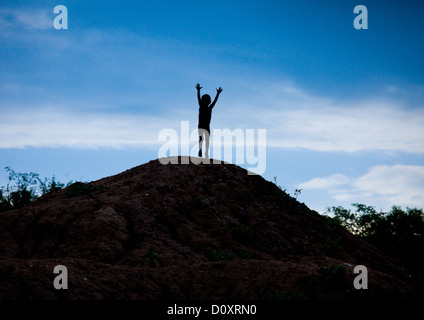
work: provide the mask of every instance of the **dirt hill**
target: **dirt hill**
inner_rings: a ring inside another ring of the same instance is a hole
[[[119,174],[89,183],[77,183],[42,197],[26,208],[0,213],[0,299],[305,299],[325,299],[407,297],[415,292],[410,275],[395,262],[373,247],[357,239],[283,192],[274,184],[258,176],[248,175],[245,169],[229,164],[195,164],[163,165],[157,159]],[[368,269],[368,290],[355,290],[353,286],[353,267],[364,264]],[[56,275],[52,271],[57,264],[68,268],[69,290],[56,290],[52,284]]]

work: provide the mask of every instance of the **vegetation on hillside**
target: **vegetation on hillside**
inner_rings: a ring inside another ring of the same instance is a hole
[[[54,176],[50,179],[47,178],[41,179],[38,174],[33,172],[25,173],[16,172],[9,167],[4,168],[8,173],[9,177],[8,178],[9,181],[6,186],[0,186],[0,213],[12,209],[18,209],[26,206],[41,196],[49,193],[57,189],[63,188],[66,185],[57,181]],[[69,186],[72,183],[68,183]]]
[[[328,208],[327,213],[329,221],[334,224],[345,228],[352,233],[366,241],[395,258],[401,260],[417,270],[423,270],[424,266],[424,257],[422,253],[424,252],[424,214],[423,209],[411,208],[404,210],[398,206],[393,206],[389,212],[377,212],[374,207],[368,206],[361,204],[352,204],[356,209],[353,211],[340,206],[336,207]]]

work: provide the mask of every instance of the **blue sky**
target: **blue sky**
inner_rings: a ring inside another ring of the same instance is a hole
[[[43,0],[39,1],[2,1],[0,6],[0,168],[10,166],[16,171],[33,172],[65,182],[72,180],[91,181],[120,172],[158,157],[158,133],[165,128],[179,129],[181,121],[189,121],[193,130],[197,125],[196,82],[202,83],[204,93],[214,94],[215,88],[222,86],[224,90],[213,113],[211,128],[267,129],[265,180],[276,181],[292,195],[297,188],[303,189],[298,199],[319,212],[324,212],[326,207],[361,202],[387,211],[392,205],[424,208],[424,26],[424,3],[419,1],[113,1]],[[360,3],[368,8],[368,30],[355,30],[353,8]],[[55,5],[65,5],[68,10],[68,30],[56,30],[53,26]],[[7,174],[4,170],[0,172],[0,185],[7,184]]]

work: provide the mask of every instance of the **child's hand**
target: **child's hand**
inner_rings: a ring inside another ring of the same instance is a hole
[[[223,90],[220,86],[217,90],[217,94],[220,94]]]
[[[198,90],[202,89],[202,88],[199,83],[197,83],[196,88]]]

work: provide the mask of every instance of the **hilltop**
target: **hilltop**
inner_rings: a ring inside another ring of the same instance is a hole
[[[409,297],[415,290],[409,274],[397,262],[323,217],[260,176],[248,175],[246,170],[231,164],[160,164],[159,160],[154,160],[116,175],[88,183],[79,182],[41,197],[25,208],[0,213],[0,299],[347,299],[401,297]],[[357,265],[365,265],[368,269],[369,290],[355,290],[352,283],[355,276],[352,269]],[[53,286],[55,265],[64,265],[68,268],[69,290],[56,290]]]

